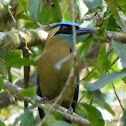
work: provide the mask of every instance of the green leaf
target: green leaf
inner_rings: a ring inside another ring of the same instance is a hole
[[[32,86],[34,87],[24,88],[21,90],[20,91],[21,96],[24,97],[32,97],[36,95],[37,87],[38,86]]]
[[[117,27],[116,20],[113,16],[111,16],[107,19],[108,21],[108,23],[106,29],[108,31],[117,31]]]
[[[4,85],[3,81],[3,77],[0,76],[0,92],[3,87],[3,83]]]
[[[82,58],[86,58],[87,53],[89,52],[93,44],[93,38],[90,38],[85,41],[81,43],[79,43],[77,50],[78,57],[79,56],[82,60]]]
[[[115,116],[115,113],[109,105],[105,102],[105,104],[104,109],[105,109],[114,116]]]
[[[118,12],[120,12],[117,10],[120,10],[120,6],[117,4],[115,0],[109,0],[108,3],[108,12],[111,12],[111,15],[116,18],[116,22],[117,22],[121,23],[119,24],[123,26],[123,24],[121,20]]]
[[[87,110],[83,109],[83,107],[77,107],[76,110],[76,114],[77,114],[82,117],[85,118],[86,118],[86,111]],[[80,105],[80,104],[79,103],[79,105]]]
[[[60,120],[56,120],[55,116],[52,114],[51,113],[48,117],[48,121],[47,122],[48,126],[69,126],[69,125],[66,121]]]
[[[24,13],[24,6],[23,8],[22,4],[19,3],[16,10],[15,16],[19,17],[19,16],[23,11]],[[26,13],[25,12],[25,14],[26,14]]]
[[[89,19],[85,19],[83,22],[82,21],[80,26],[83,27],[89,27],[95,29],[96,25],[96,23],[94,19],[90,18]]]
[[[87,111],[87,118],[92,124],[92,126],[104,126],[104,121],[102,115],[99,110],[92,106],[87,104],[82,104],[82,105]]]
[[[91,95],[94,101],[103,108],[104,108],[105,102],[105,101],[102,95],[100,90],[95,90],[97,91],[91,91],[89,92]]]
[[[83,82],[85,83],[83,83],[85,88],[87,89],[85,90],[92,91],[97,90],[103,87],[107,84],[108,84],[120,78],[122,78],[126,76],[126,69],[124,69],[119,72],[114,72],[110,74],[102,76],[100,79],[93,83]]]
[[[70,21],[71,19],[71,12],[70,8],[67,8],[66,11],[65,11],[63,16],[66,21]]]
[[[25,20],[25,28],[28,29],[34,29],[38,28],[38,24],[34,22],[31,20]]]
[[[64,119],[62,114],[60,113],[56,113],[52,114],[52,112],[48,117],[48,119],[46,123],[48,125],[45,125],[45,126],[49,125],[47,126],[69,126],[69,125],[66,121],[62,120]],[[44,109],[44,113],[46,114],[52,105],[50,104],[44,104],[46,105]]]
[[[64,20],[69,21],[71,20],[71,6],[70,8],[71,4],[71,1],[66,0],[62,0],[64,1],[61,1],[60,6],[61,4],[60,8],[61,6],[61,10]]]
[[[1,57],[0,58],[0,76],[1,76],[7,79],[7,75],[6,70],[4,64],[4,63]]]
[[[48,124],[43,126],[48,126],[46,125],[51,126],[70,126],[69,123],[68,124],[65,120],[64,122],[64,118],[62,114],[60,113],[56,113],[58,112],[54,113],[51,113],[48,117],[48,119],[46,123],[46,124]],[[45,104],[44,113],[46,114],[52,105],[53,104]]]
[[[37,0],[29,0],[29,8],[30,16],[31,16],[33,20],[37,21],[38,18],[38,14],[37,16],[39,6],[42,1],[40,0],[35,1]]]
[[[15,67],[20,68],[22,65],[27,66],[34,65],[35,66],[38,64],[36,62],[27,58],[22,58],[20,57],[20,53],[16,51],[12,52],[8,52],[6,56],[5,57],[5,64],[9,67]]]
[[[99,49],[97,60],[95,64],[94,62],[94,66],[101,72],[99,73],[103,73],[110,68],[110,63],[107,56],[106,50],[106,46],[101,44],[100,47],[100,51]],[[103,57],[104,57],[104,58],[103,59]]]
[[[16,119],[13,125],[11,126],[17,126],[17,125],[20,120],[20,126],[35,126],[36,124],[35,125],[35,120],[33,114],[31,110],[32,110],[38,105],[35,104],[33,105],[32,105],[29,107],[25,109],[23,114],[17,118]]]
[[[30,18],[29,16],[28,16],[24,13],[20,14],[18,17],[18,19],[22,19],[29,20],[33,22]]]
[[[118,55],[118,53],[117,55],[114,51],[110,54],[109,55],[108,57],[112,64],[115,60],[116,58],[117,60]],[[119,67],[118,66],[118,62],[115,62],[112,67],[112,69],[116,71],[120,71]],[[111,70],[110,68],[110,72],[111,74]],[[112,46],[111,45],[111,47],[112,47]],[[113,71],[112,70],[112,72],[113,72]]]
[[[123,123],[123,126],[126,126],[126,108],[123,113],[122,119]]]
[[[101,75],[97,69],[95,69],[91,74],[84,79],[84,81],[91,81],[93,79],[97,79],[101,77]],[[91,70],[92,70],[92,69],[91,68]],[[85,74],[86,74],[86,73],[85,72]]]
[[[28,1],[30,0],[16,0],[19,4],[20,5],[22,6],[26,14],[27,14],[28,6]]]
[[[0,119],[0,126],[5,126],[4,121],[3,123]]]
[[[82,0],[76,0],[77,11],[79,12],[79,17],[80,19],[83,18],[84,15],[88,12],[88,8],[87,7]],[[95,23],[95,22],[94,21],[94,23]]]
[[[108,24],[108,19],[106,19],[105,21],[104,19],[103,25],[97,30],[98,34],[97,35],[99,39],[99,41],[104,40],[104,39],[106,36],[105,30]]]
[[[120,7],[123,11],[126,11],[126,1],[124,0],[116,0],[116,1]]]
[[[51,0],[49,1],[55,4],[55,6],[53,7],[49,6],[47,7],[42,3],[44,2],[41,2],[39,7],[38,10],[38,20],[42,25],[54,23],[59,22],[63,21],[62,20],[61,9],[60,11],[59,1],[55,0]]]
[[[83,0],[86,5],[89,9],[92,9],[97,7],[101,5],[102,4],[102,0]]]
[[[68,21],[72,20],[71,19],[71,18],[72,12],[73,14],[71,7],[72,9],[71,1],[69,0],[70,1],[66,0],[62,0],[60,3],[61,11],[63,18],[63,20]],[[82,2],[84,1],[76,0],[74,2],[74,11],[75,9],[74,13],[76,20],[77,18],[79,22],[80,18],[82,18],[84,15],[85,14],[87,13],[88,9],[84,3]]]
[[[52,114],[55,116],[56,120],[63,120],[64,118],[62,114],[57,112]]]
[[[114,111],[111,109],[111,108],[106,102],[100,90],[95,90],[97,91],[91,91],[89,92],[91,95],[93,99],[96,103],[97,104],[102,108],[104,108],[105,109],[113,115],[115,115]]]
[[[88,66],[86,57],[88,54],[88,53],[90,50],[93,44],[93,38],[90,38],[88,39],[82,43],[79,44],[77,52],[78,57],[83,61],[84,65],[87,69],[88,71]],[[85,35],[84,37],[86,37]],[[90,62],[92,62],[91,60]],[[90,59],[91,59],[91,58],[90,57]]]
[[[120,42],[116,41],[113,39],[112,40],[112,45],[114,49],[118,54],[121,59],[121,62],[124,69],[126,66],[126,45]]]

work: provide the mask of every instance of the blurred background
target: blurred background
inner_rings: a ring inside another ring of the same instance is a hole
[[[30,76],[29,84],[31,88],[29,92],[28,89],[23,89],[23,96],[27,96],[32,97],[36,95],[35,76],[36,72],[37,62],[43,50],[44,46],[43,46],[48,33],[53,25],[58,22],[65,21],[72,21],[71,18],[72,13],[74,13],[76,23],[83,27],[89,27],[98,31],[91,37],[77,44],[77,53],[78,57],[82,60],[85,67],[82,70],[80,74],[80,88],[78,106],[76,110],[76,113],[85,118],[91,122],[93,126],[113,126],[117,125],[119,126],[126,125],[125,120],[126,86],[126,69],[125,71],[126,63],[126,44],[125,46],[126,38],[126,4],[125,0],[75,0],[74,5],[74,12],[72,12],[72,6],[70,0],[0,0],[0,71],[0,126],[12,126],[21,125],[23,126],[38,125],[40,121],[37,110],[36,105],[29,104],[29,106],[24,112],[24,102],[10,93],[9,91],[4,89],[3,83],[4,79],[6,79],[13,84],[23,88],[27,87],[24,83],[24,69],[30,68],[29,76]],[[16,35],[17,31],[23,31],[24,37],[26,43],[26,48],[29,54],[29,56],[22,50],[22,46],[19,46],[13,42],[19,43],[17,38],[20,37]],[[61,116],[61,119],[57,119],[58,115],[53,114],[50,118],[49,126],[65,125]],[[39,30],[45,31],[45,34],[39,34]],[[25,35],[31,35],[30,39]],[[34,42],[30,46],[29,41]],[[32,29],[33,31],[36,29],[35,33],[32,33]],[[74,126],[77,126],[77,124],[70,124]],[[44,38],[40,40],[40,36]],[[63,122],[57,122],[60,120]],[[12,44],[7,44],[10,42]],[[12,99],[15,97],[15,100]]]

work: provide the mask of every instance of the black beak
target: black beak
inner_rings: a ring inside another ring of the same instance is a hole
[[[95,33],[96,31],[90,28],[87,28],[79,27],[79,29],[76,29],[76,33],[78,36],[81,35],[86,34]]]

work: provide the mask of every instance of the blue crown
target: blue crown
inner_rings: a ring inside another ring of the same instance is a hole
[[[78,27],[80,26],[76,23],[75,23],[68,21],[62,21],[64,22],[60,22],[54,25],[52,28],[62,25],[76,25],[74,26]]]

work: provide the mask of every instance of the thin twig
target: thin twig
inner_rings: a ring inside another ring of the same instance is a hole
[[[8,10],[12,19],[14,22],[17,29],[18,31],[18,27],[15,19],[8,5]]]
[[[121,108],[122,108],[122,109],[124,113],[124,109],[118,96],[116,92],[115,86],[114,86],[113,82],[111,82],[114,90],[114,93],[119,103]],[[117,56],[117,58],[118,58],[118,57]],[[108,72],[109,74],[109,71]]]
[[[109,69],[105,71],[106,74],[117,61],[118,61],[119,57],[119,55],[112,63]]]
[[[116,92],[116,90],[114,86],[113,81],[112,84],[114,91],[116,97],[119,103],[121,108],[122,108],[122,109],[124,113],[124,109],[122,105],[121,101],[118,96]]]
[[[83,98],[84,98],[85,94],[79,99],[78,103],[78,105]]]
[[[24,88],[28,88],[29,86],[29,80],[30,70],[30,66],[24,66]],[[29,60],[29,50],[26,48],[22,50],[23,54],[23,58],[28,58]],[[24,101],[24,108],[28,107],[28,102]]]
[[[86,79],[96,68],[93,68],[85,77],[80,80],[80,82]],[[113,50],[112,48],[107,54],[108,57],[109,55]],[[117,61],[114,61],[111,66],[116,62]],[[108,71],[108,70],[107,69],[107,71]]]
[[[108,70],[105,71],[105,73],[108,72],[109,69],[111,69],[112,66],[116,63],[119,58],[118,56],[112,63],[110,67]],[[80,82],[86,79],[96,68],[92,68],[94,69],[90,71],[85,77],[80,80]]]
[[[80,80],[80,82],[86,79],[96,68],[92,68],[94,69],[90,71],[85,77]]]
[[[112,66],[116,63],[119,58],[119,55],[112,63],[110,67],[108,70],[105,71],[106,74],[109,70],[110,69],[111,69]],[[92,71],[87,74],[84,78],[80,80],[80,82],[86,79],[96,68],[95,67]],[[112,51],[111,49],[110,52],[106,55],[108,56]],[[83,96],[82,95],[82,97],[83,97]],[[81,99],[82,101],[82,98]]]
[[[76,29],[74,23],[72,26],[73,34],[73,53],[76,58],[77,49],[76,51]],[[74,4],[74,0],[71,0],[72,10],[72,20],[73,24],[75,21],[75,14],[74,16],[75,11]]]

